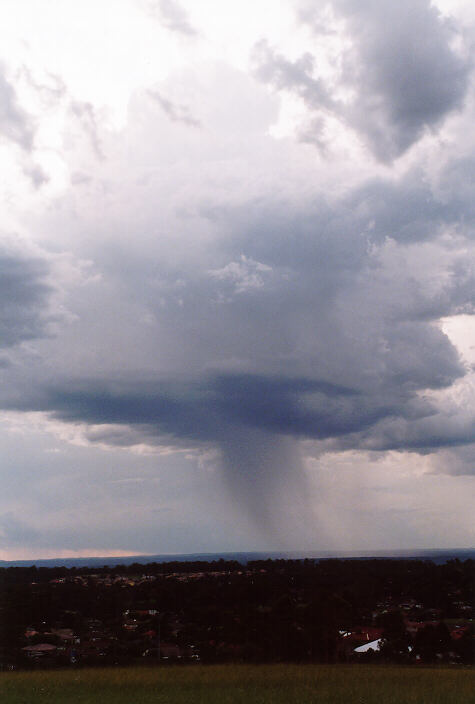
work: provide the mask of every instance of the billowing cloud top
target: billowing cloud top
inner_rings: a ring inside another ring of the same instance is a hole
[[[96,17],[118,35],[102,65],[55,62],[45,42],[20,47],[0,76],[5,108],[0,124],[4,151],[16,171],[5,200],[10,206],[0,258],[0,345],[4,354],[0,405],[7,413],[42,413],[46,428],[80,428],[82,441],[103,448],[148,448],[147,452],[189,452],[193,458],[213,457],[230,492],[260,527],[277,531],[272,506],[285,517],[289,502],[298,503],[306,521],[313,521],[305,470],[312,457],[340,457],[348,452],[432,456],[434,470],[470,474],[473,442],[473,372],[459,345],[473,312],[473,167],[474,163],[472,33],[464,12],[450,14],[425,0],[394,2],[338,0],[323,4],[300,2],[285,8],[294,26],[260,24],[249,3],[233,14],[241,29],[234,33],[223,13],[207,3],[133,3],[122,1],[116,17]],[[86,28],[92,10],[87,4],[73,18]],[[125,46],[120,45],[121,26],[131,27]],[[80,28],[70,50],[81,52]],[[88,30],[93,47],[101,26]]]

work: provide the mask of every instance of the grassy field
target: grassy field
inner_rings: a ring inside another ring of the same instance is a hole
[[[350,666],[288,665],[256,666],[236,665],[232,666],[197,666],[185,667],[98,669],[57,671],[11,672],[0,673],[0,703],[5,704],[199,704],[281,704],[475,704],[475,672],[469,669]]]

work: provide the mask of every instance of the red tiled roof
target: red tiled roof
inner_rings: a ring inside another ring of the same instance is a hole
[[[45,643],[34,645],[23,647],[22,650],[29,652],[51,652],[57,649],[55,645]]]

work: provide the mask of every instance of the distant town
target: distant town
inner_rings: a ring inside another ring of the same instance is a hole
[[[454,559],[440,565],[428,560],[345,559],[254,560],[244,565],[235,560],[215,560],[122,565],[98,567],[0,567],[0,666],[2,670],[137,664],[160,666],[175,663],[258,662],[391,662],[420,664],[441,662],[464,666],[473,663],[473,615],[474,561]]]

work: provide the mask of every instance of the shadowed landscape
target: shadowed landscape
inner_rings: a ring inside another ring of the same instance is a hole
[[[357,663],[467,666],[473,664],[473,560],[450,560],[439,565],[429,561],[392,559],[254,560],[244,565],[235,560],[199,561],[120,565],[93,569],[85,567],[13,567],[0,569],[0,669],[5,670],[49,669],[70,667],[144,665],[155,667],[173,664],[262,663]]]

